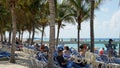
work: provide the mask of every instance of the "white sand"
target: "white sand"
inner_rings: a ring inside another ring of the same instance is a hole
[[[15,52],[19,55],[18,56],[16,60],[16,63],[14,64],[8,62],[10,61],[0,61],[0,68],[31,68],[32,67],[31,64],[29,57],[29,54],[28,54],[18,51]]]

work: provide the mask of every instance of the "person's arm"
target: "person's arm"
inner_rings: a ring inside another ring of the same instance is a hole
[[[63,57],[57,57],[58,62],[62,65],[66,65],[67,64]]]
[[[65,62],[60,63],[63,65],[64,65],[68,64]]]

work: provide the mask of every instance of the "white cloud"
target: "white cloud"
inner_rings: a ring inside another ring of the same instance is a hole
[[[113,28],[116,27],[120,27],[120,10],[118,10],[118,11],[114,13],[112,17],[110,22],[111,24],[109,25]]]
[[[111,28],[109,29],[114,31],[113,34],[118,35],[119,35],[120,31],[120,10],[119,10],[113,14],[111,19],[110,22],[110,26]]]
[[[119,10],[114,13],[112,15],[110,19],[107,19],[101,22],[97,21],[95,21],[95,36],[98,37],[105,37],[110,38],[111,36],[111,38],[115,37],[119,37],[120,29],[120,10]]]

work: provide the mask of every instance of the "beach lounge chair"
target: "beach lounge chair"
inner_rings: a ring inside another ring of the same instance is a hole
[[[100,59],[101,58],[103,62],[108,63],[112,61],[109,61],[109,57],[108,57],[105,55],[100,55]]]
[[[0,55],[0,58],[5,57],[2,55]]]
[[[120,64],[120,59],[118,58],[113,58],[114,63],[119,64]]]
[[[10,53],[9,53],[5,51],[1,51],[0,54],[0,60],[9,60],[10,56]]]
[[[48,60],[45,58],[41,52],[39,52],[36,57],[37,61],[36,59],[36,63],[39,65],[40,63],[43,64],[39,66],[41,66],[46,67],[47,65]],[[38,63],[38,61],[39,61],[39,62]]]

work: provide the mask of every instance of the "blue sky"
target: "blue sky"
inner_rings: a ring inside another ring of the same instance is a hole
[[[94,26],[95,31],[94,29],[95,34],[95,38],[118,38],[120,33],[120,9],[119,0],[104,0],[104,1],[99,8],[100,9],[95,10],[95,16],[94,25],[95,27]],[[61,29],[60,32],[60,38],[77,38],[77,25],[65,24],[68,25],[63,28],[65,29]],[[90,24],[89,20],[82,23],[82,28],[80,36],[82,38],[90,38],[90,29],[89,24],[90,26],[89,22]],[[45,38],[49,38],[49,28],[48,26],[45,30],[45,34],[44,36]],[[41,33],[38,33],[34,36],[39,38],[41,37]],[[28,34],[27,34],[23,37],[28,37]]]

